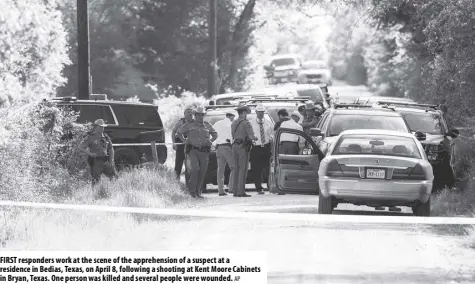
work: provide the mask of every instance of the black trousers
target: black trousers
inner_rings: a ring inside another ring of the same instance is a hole
[[[267,172],[270,166],[271,150],[270,143],[266,143],[263,147],[257,146],[253,146],[250,153],[251,173],[255,186],[257,191],[262,191],[263,174]]]
[[[185,146],[183,145],[177,145],[176,148],[175,168],[175,172],[177,176],[177,177],[179,180],[182,170],[185,159]],[[177,143],[181,143],[181,141],[174,141]]]

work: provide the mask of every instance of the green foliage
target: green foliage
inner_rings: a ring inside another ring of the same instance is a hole
[[[61,15],[54,0],[45,1],[41,0],[1,0],[0,5],[0,25],[2,29],[0,36],[0,105],[16,101],[25,101],[36,100],[53,95],[58,87],[62,85],[65,81],[61,74],[62,66],[68,62],[66,43],[66,34],[62,25]]]

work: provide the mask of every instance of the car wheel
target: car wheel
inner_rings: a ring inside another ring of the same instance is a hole
[[[426,217],[430,216],[431,206],[431,200],[429,197],[429,199],[426,203],[422,203],[418,205],[413,208],[413,213],[415,216]]]
[[[321,191],[319,191],[319,200],[318,213],[321,214],[332,214],[333,210],[332,198],[330,197],[326,198],[322,196]]]
[[[116,165],[116,167],[118,171],[129,170],[133,168],[139,164],[140,163],[139,159],[133,150],[126,148],[116,149],[115,154],[114,161]]]

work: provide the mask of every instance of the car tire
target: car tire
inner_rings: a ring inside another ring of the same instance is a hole
[[[333,206],[332,199],[331,197],[325,198],[321,193],[321,191],[319,191],[319,199],[318,214],[332,214],[333,212]]]
[[[135,167],[141,162],[134,151],[128,148],[121,148],[114,151],[114,162],[118,171],[121,171],[134,168]]]
[[[431,206],[431,200],[429,197],[429,200],[425,203],[421,203],[413,208],[413,213],[415,216],[424,217],[428,217],[430,216]]]

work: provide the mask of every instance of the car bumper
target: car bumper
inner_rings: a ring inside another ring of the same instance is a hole
[[[271,78],[271,82],[275,84],[282,83],[295,82],[299,81],[298,80],[297,76],[289,75],[290,76],[279,77],[275,77]]]
[[[424,181],[383,180],[385,181],[375,180],[368,180],[345,178],[336,178],[325,176],[320,178],[319,183],[321,192],[324,197],[336,197],[337,199],[356,200],[383,200],[405,202],[409,202],[407,203],[418,201],[424,203],[429,199],[432,189],[432,181],[428,180]]]
[[[330,81],[324,78],[313,79],[309,78],[301,78],[300,80],[299,78],[299,83],[304,84],[328,84],[329,82]]]

